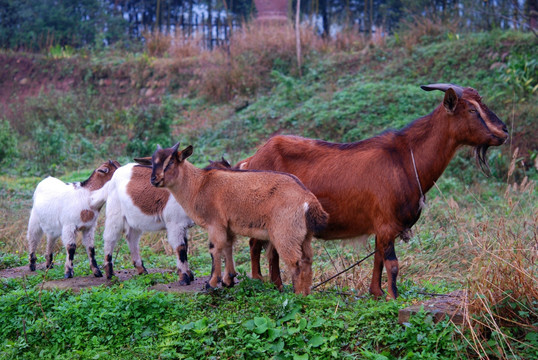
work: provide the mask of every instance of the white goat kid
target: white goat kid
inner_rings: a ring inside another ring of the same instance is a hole
[[[81,231],[83,235],[82,240],[88,254],[91,270],[96,277],[103,277],[95,260],[94,239],[94,234],[100,209],[107,200],[109,180],[120,165],[117,161],[109,160],[98,167],[87,180],[81,182],[65,183],[55,177],[47,177],[38,184],[33,196],[33,205],[30,216],[27,235],[30,262],[29,269],[35,272],[37,259],[35,253],[37,247],[44,233],[47,237],[46,258],[46,266],[50,269],[53,265],[53,250],[56,239],[61,236],[63,244],[67,253],[65,265],[65,278],[73,278],[73,260],[76,248],[76,237],[77,231]]]
[[[106,217],[104,234],[105,270],[107,279],[114,275],[112,257],[115,246],[125,230],[133,264],[140,274],[147,273],[140,256],[139,245],[140,238],[143,233],[167,230],[168,240],[177,257],[177,271],[181,285],[188,285],[195,278],[189,268],[187,257],[188,243],[188,228],[195,224],[187,215],[168,190],[153,187],[150,182],[151,168],[132,163],[119,168],[112,177],[106,209]]]

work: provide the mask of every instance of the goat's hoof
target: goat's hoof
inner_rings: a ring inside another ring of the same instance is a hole
[[[93,271],[94,276],[98,278],[103,277],[103,276],[102,272],[98,269],[97,269]]]
[[[184,273],[180,275],[180,278],[179,285],[182,286],[190,285],[191,281],[192,281],[190,276],[186,273]]]
[[[234,278],[238,275],[234,273],[231,273],[230,275],[229,273],[227,277],[224,277],[228,279],[228,281],[222,281],[222,285],[227,288],[231,288],[234,287],[235,283]]]
[[[46,264],[46,268],[49,269],[55,268],[54,267],[54,263],[49,263],[51,264]]]
[[[378,300],[382,298],[385,294],[385,292],[384,291],[380,289],[378,290],[374,290],[370,289],[370,294],[374,296],[374,298],[378,299]]]
[[[206,282],[205,287],[206,291],[211,292],[216,290],[218,288],[216,287],[211,286],[209,282]]]
[[[65,279],[69,278],[73,278],[74,274],[73,270],[69,270],[71,271],[66,272],[64,276]]]
[[[139,267],[137,267],[138,275],[141,275],[148,274],[148,273],[147,269],[143,266]]]
[[[30,271],[34,271],[36,270],[36,266],[34,262],[32,265],[32,262],[29,266]]]
[[[192,272],[190,271],[188,271],[188,273],[190,281],[194,281],[194,276]]]

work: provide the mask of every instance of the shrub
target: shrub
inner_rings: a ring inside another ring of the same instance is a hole
[[[514,93],[518,95],[521,101],[525,100],[526,97],[533,94],[538,91],[538,59],[530,59],[525,55],[515,55],[510,57],[507,66],[500,78],[513,89]]]
[[[18,146],[17,136],[11,127],[9,122],[5,120],[0,120],[0,163],[1,163],[14,157],[18,155],[17,144]]]
[[[162,56],[168,51],[170,47],[172,42],[172,38],[170,35],[164,34],[159,31],[146,31],[143,35],[147,52],[151,56]]]
[[[169,98],[165,98],[164,102],[162,106],[152,104],[145,108],[134,109],[133,113],[129,113],[126,120],[128,124],[130,134],[128,143],[126,149],[128,153],[134,156],[149,156],[154,152],[157,145],[167,146],[174,142],[171,132],[171,125],[174,119],[173,115],[175,112],[173,104]]]
[[[33,135],[35,150],[34,152],[35,156],[34,166],[36,166],[38,170],[50,172],[51,176],[55,174],[60,166],[66,162],[70,153],[68,146],[72,139],[72,135],[69,133],[64,125],[49,118],[46,125],[40,125],[34,130]]]
[[[399,27],[399,31],[394,35],[398,42],[402,42],[404,46],[408,51],[412,51],[415,46],[419,44],[425,44],[433,42],[440,39],[441,36],[447,34],[456,34],[461,29],[457,19],[446,21],[437,16],[431,16],[425,17],[416,15],[407,20],[402,21]]]

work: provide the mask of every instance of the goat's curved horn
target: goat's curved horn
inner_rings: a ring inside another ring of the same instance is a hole
[[[463,92],[463,88],[460,86],[452,84],[442,83],[436,83],[438,84],[421,85],[421,88],[426,91],[439,90],[444,92],[450,88],[452,88],[456,93],[459,99],[462,96]]]
[[[161,148],[160,144],[157,144],[157,150],[156,148],[157,151],[162,150],[162,146]]]

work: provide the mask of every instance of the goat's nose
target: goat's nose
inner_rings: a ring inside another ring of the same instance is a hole
[[[154,184],[156,181],[156,176],[154,175],[152,175],[150,181],[151,179],[151,183]]]

